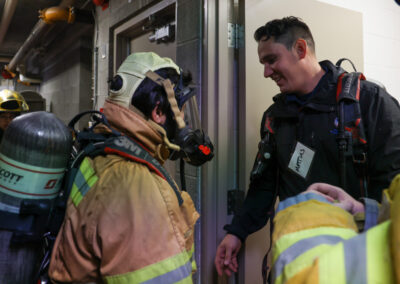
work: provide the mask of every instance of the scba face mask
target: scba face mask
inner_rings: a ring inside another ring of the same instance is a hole
[[[109,96],[110,100],[126,108],[130,108],[132,96],[135,92],[140,84],[146,77],[164,88],[170,105],[175,124],[177,129],[170,148],[173,150],[171,154],[170,159],[174,160],[182,157],[187,163],[198,166],[212,159],[213,155],[213,146],[209,138],[201,129],[201,126],[198,113],[198,108],[193,88],[185,87],[183,83],[182,73],[179,67],[170,58],[162,57],[152,52],[137,52],[128,56],[118,69],[117,74],[112,81]],[[174,86],[169,79],[164,79],[154,71],[164,68],[170,68],[175,70],[180,75],[179,82]],[[186,116],[184,121],[182,110],[184,108]],[[114,83],[114,79],[118,79]]]
[[[181,150],[172,152],[170,158],[171,160],[175,160],[179,158],[183,158],[186,162],[194,166],[200,166],[213,158],[213,154],[214,148],[212,143],[208,136],[200,129],[193,130],[187,126],[182,129],[178,130],[174,143],[180,146]]]
[[[194,93],[194,89],[189,87],[184,87],[182,83],[182,74],[177,85],[173,87],[169,79],[165,79],[150,70],[146,75],[149,79],[162,86],[166,92],[177,127],[177,130],[174,138],[172,142],[180,147],[180,151],[173,151],[170,156],[171,161],[181,158],[193,166],[200,166],[213,158],[214,147],[210,139],[200,128],[200,121],[198,113],[197,102]],[[183,117],[181,109],[185,106],[186,112],[186,123]]]

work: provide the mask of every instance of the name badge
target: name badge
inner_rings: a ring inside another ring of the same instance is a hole
[[[294,153],[293,153],[289,163],[288,168],[290,169],[300,176],[305,179],[307,176],[311,166],[311,164],[313,160],[315,152],[311,149],[299,142],[297,142]]]

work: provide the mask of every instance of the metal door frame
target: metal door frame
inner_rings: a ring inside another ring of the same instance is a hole
[[[244,0],[236,0],[236,9],[234,0],[204,0],[203,33],[204,37],[203,44],[203,103],[202,114],[204,127],[214,142],[216,147],[214,161],[207,166],[202,172],[202,219],[202,263],[203,275],[202,283],[244,283],[244,256],[240,257],[239,273],[229,279],[225,277],[217,277],[214,265],[214,259],[217,247],[227,232],[223,231],[223,226],[231,221],[232,216],[227,214],[227,201],[228,190],[238,189],[245,190],[246,183],[243,179],[244,175],[238,173],[246,168],[244,163],[240,163],[245,153],[245,138],[239,135],[245,124],[243,120],[245,109],[245,74],[244,70],[245,54],[244,47],[236,50],[228,45],[228,23],[244,24]]]

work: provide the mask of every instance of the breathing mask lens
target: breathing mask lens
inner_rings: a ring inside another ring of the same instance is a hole
[[[178,84],[174,87],[174,90],[175,96],[179,109],[182,109],[183,106],[187,101],[195,96],[195,89],[190,87],[186,87],[183,85],[182,74],[182,70],[181,72]]]

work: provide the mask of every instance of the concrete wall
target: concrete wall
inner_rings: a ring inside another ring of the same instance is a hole
[[[0,90],[6,89],[10,89],[14,87],[13,82],[10,80],[6,80],[1,77],[0,80]]]
[[[363,26],[364,66],[359,67],[367,77],[377,80],[384,84],[389,93],[400,101],[400,86],[399,82],[400,74],[400,31],[400,6],[396,4],[394,0],[318,0],[324,2],[337,6],[360,12],[363,14]],[[344,46],[347,43],[343,42]]]
[[[0,90],[7,89],[19,91],[28,90],[33,91],[37,91],[39,88],[40,87],[36,85],[32,85],[28,86],[18,83],[14,83],[14,81],[13,80],[9,80],[3,79],[1,76],[0,83]]]
[[[92,29],[90,26],[85,28],[91,33],[78,35],[77,37],[70,33],[65,36],[65,39],[59,42],[49,50],[46,58],[42,72],[43,80],[39,91],[46,100],[46,110],[52,112],[63,121],[67,123],[78,113],[87,110],[92,109],[92,44]],[[78,126],[81,128],[87,125],[87,120],[82,120]],[[67,50],[64,46],[68,46]]]

